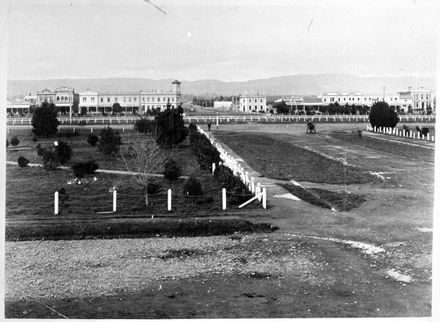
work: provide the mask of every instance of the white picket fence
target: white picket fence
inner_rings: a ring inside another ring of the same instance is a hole
[[[379,127],[368,125],[367,127],[367,131],[389,135],[400,137],[431,142],[435,142],[435,138],[434,135],[430,135],[428,132],[427,135],[421,135],[421,132],[417,131],[414,131],[410,130],[409,133],[407,131],[403,130],[404,129],[400,130],[398,128],[384,127]]]
[[[204,131],[201,127],[197,126],[198,131],[209,139],[211,143],[217,150],[220,154],[220,157],[222,161],[222,164],[232,170],[233,174],[240,178],[243,183],[244,183],[255,196],[243,204],[238,207],[241,208],[253,201],[257,199],[260,203],[261,201],[263,209],[267,209],[267,193],[266,188],[262,186],[259,182],[255,183],[255,177],[249,177],[249,173],[243,169],[242,165],[225,150],[221,144],[217,142],[210,134]],[[212,164],[212,171],[214,172],[216,164]]]

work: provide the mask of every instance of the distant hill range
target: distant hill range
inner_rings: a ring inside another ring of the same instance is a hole
[[[387,95],[406,90],[410,86],[417,88],[423,86],[430,89],[435,89],[435,79],[427,77],[368,77],[345,74],[304,74],[260,79],[238,82],[227,82],[216,80],[206,80],[188,81],[182,80],[182,93],[188,95],[236,95],[257,92],[270,96],[285,95],[319,95],[325,92],[358,92],[381,95],[384,85]],[[38,80],[8,80],[8,95],[12,97],[36,92],[45,88],[53,89],[63,86],[73,87],[77,93],[89,89],[100,91],[109,91],[114,92],[135,91],[157,89],[167,90],[171,88],[172,79],[155,80],[143,78],[105,78],[101,79],[60,79]]]

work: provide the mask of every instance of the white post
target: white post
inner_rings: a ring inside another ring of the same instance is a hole
[[[168,211],[171,211],[171,196],[172,192],[171,189],[168,189]]]
[[[432,141],[433,143],[434,141],[434,136],[431,137]]]
[[[267,209],[267,194],[266,189],[264,186],[263,188],[262,195],[263,193],[262,200],[263,208],[266,209]]]
[[[226,190],[224,187],[222,190],[222,210],[226,210]]]
[[[420,139],[420,132],[418,131],[417,135],[417,139]]]
[[[251,192],[254,193],[255,193],[255,181],[253,176],[251,179]]]
[[[216,168],[216,167],[215,163],[212,163],[212,174],[213,176]]]
[[[54,195],[54,214],[57,215],[59,214],[59,193],[57,190]]]
[[[113,212],[116,212],[117,208],[117,191],[115,190],[113,190]]]
[[[93,133],[93,127],[91,127],[90,130],[91,133]]]
[[[431,134],[427,133],[427,138],[428,142],[430,139],[430,135]]]

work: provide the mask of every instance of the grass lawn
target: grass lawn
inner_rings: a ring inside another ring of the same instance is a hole
[[[344,165],[343,163],[329,159],[318,154],[300,147],[283,141],[275,135],[268,135],[256,133],[246,133],[240,134],[229,132],[216,133],[216,137],[245,159],[251,167],[265,176],[276,179],[285,180],[291,180],[335,184],[353,184],[374,182],[376,179],[366,172],[360,169]]]
[[[365,136],[359,137],[356,133],[344,131],[340,131],[336,132],[332,132],[331,135],[332,137],[345,142],[351,144],[364,147],[370,149],[376,150],[380,152],[384,152],[393,154],[400,157],[404,157],[417,160],[434,162],[434,150],[424,148],[411,145],[391,143],[383,140],[378,140],[373,137],[369,137]],[[384,135],[384,139],[388,137],[392,138],[392,136],[388,136]]]

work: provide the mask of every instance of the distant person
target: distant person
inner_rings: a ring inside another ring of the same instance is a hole
[[[207,124],[208,128],[208,131],[212,130],[211,129],[211,123],[209,123]]]

